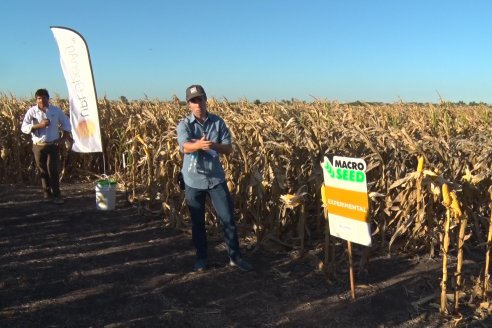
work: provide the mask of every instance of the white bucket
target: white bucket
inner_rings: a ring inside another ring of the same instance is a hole
[[[102,179],[104,180],[98,180],[95,188],[96,194],[96,206],[98,210],[111,210],[115,209],[116,197],[116,182],[112,180]]]

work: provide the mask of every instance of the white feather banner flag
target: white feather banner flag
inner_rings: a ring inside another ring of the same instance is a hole
[[[87,45],[83,37],[77,31],[64,27],[50,27],[53,33],[59,49],[61,65],[66,82],[69,94],[70,114],[70,121],[72,125],[72,133],[74,141],[73,147],[73,151],[85,153],[98,152],[102,152],[102,146],[96,94],[89,53]]]

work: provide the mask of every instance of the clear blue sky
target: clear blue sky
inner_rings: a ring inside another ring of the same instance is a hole
[[[165,1],[85,0],[63,1],[1,0],[0,5],[0,39],[2,43],[0,54],[0,93],[12,93],[17,97],[31,97],[37,88],[46,87],[52,95],[68,96],[59,60],[59,51],[49,26],[65,26],[76,30],[83,35],[89,46],[98,97],[138,99],[171,99],[174,94],[183,100],[185,87],[195,83],[202,84],[209,95],[219,99],[276,100],[296,98],[311,101],[313,97],[344,102],[356,101],[409,102],[439,102],[439,96],[448,101],[482,102],[492,103],[492,1],[484,0],[371,0],[233,0],[187,0]]]

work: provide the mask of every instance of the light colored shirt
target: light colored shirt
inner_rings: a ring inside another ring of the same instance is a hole
[[[54,142],[59,139],[59,134],[60,126],[64,131],[71,132],[71,125],[68,118],[60,108],[52,105],[49,105],[45,113],[37,105],[28,109],[27,113],[26,113],[21,126],[21,131],[26,134],[31,134],[32,138],[34,144]],[[41,122],[44,119],[49,119],[50,123],[47,127],[33,130],[32,126]]]
[[[207,151],[199,150],[192,153],[184,153],[183,166],[181,171],[186,185],[198,189],[210,189],[225,181],[225,174],[219,157],[215,151]],[[232,144],[232,138],[230,132],[225,123],[219,116],[209,113],[207,118],[202,125],[192,114],[180,121],[177,127],[177,137],[180,150],[184,152],[184,143],[200,139],[206,134],[208,140],[220,144]]]

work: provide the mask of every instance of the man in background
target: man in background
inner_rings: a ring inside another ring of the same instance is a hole
[[[35,94],[37,104],[28,109],[22,122],[21,131],[26,134],[31,134],[33,143],[33,152],[36,165],[37,173],[41,181],[45,202],[52,202],[56,204],[63,204],[63,200],[61,196],[59,184],[59,148],[64,146],[66,141],[72,143],[72,139],[70,135],[71,129],[71,125],[69,119],[63,111],[58,107],[54,106],[49,103],[49,92],[45,89],[38,89]]]

